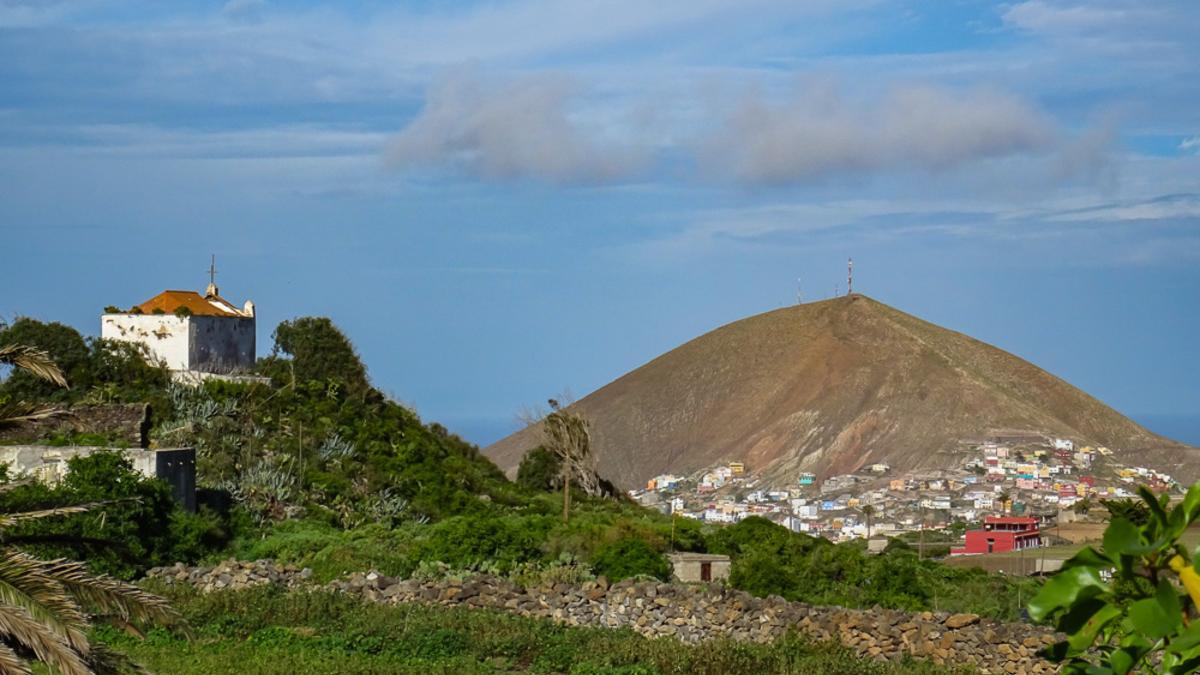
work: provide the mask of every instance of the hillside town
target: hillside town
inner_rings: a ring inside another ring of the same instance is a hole
[[[987,524],[987,529],[1006,529],[1018,521],[1044,525],[1085,513],[1100,500],[1132,498],[1139,484],[1159,493],[1179,490],[1179,484],[1169,475],[1146,467],[1121,465],[1113,460],[1113,452],[1107,447],[1077,446],[1072,440],[1028,432],[993,433],[987,440],[968,444],[960,465],[952,469],[896,474],[888,464],[868,464],[856,473],[823,477],[802,471],[791,485],[765,484],[742,462],[731,462],[687,476],[660,475],[648,480],[646,487],[629,493],[638,502],[670,514],[711,523],[734,523],[750,516],[761,516],[796,531],[841,542],[857,538],[890,537],[906,533]],[[961,549],[955,553],[987,552]]]

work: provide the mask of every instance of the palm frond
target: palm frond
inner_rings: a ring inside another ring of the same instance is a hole
[[[0,427],[13,426],[39,420],[62,416],[68,413],[64,410],[55,406],[36,405],[19,401],[0,404]]]
[[[98,615],[114,615],[125,621],[152,621],[167,624],[182,624],[182,618],[162,597],[149,593],[134,585],[123,582],[109,576],[93,574],[82,563],[61,559],[42,562],[42,571],[50,578],[61,584],[67,592],[92,613]]]
[[[23,369],[40,378],[54,383],[62,387],[68,387],[65,376],[46,351],[31,346],[14,344],[0,346],[0,364],[10,365]]]
[[[52,631],[45,623],[33,617],[24,607],[0,604],[0,633],[11,643],[15,643],[32,651],[37,658],[58,671],[70,675],[85,675],[91,672],[82,655],[61,636]]]
[[[0,552],[0,605],[20,608],[71,647],[86,657],[89,650],[88,641],[83,631],[87,624],[86,618],[80,608],[63,584],[44,573],[43,567],[45,563],[13,549],[9,548]]]
[[[34,484],[36,481],[29,477],[22,477],[0,485],[0,494],[4,494],[20,487]]]
[[[26,521],[58,516],[84,513],[97,508],[123,502],[134,501],[129,499],[121,500],[108,500],[39,510],[5,514],[0,514],[0,528],[8,527]]]
[[[95,675],[150,675],[150,671],[123,654],[110,649],[105,645],[98,643],[93,646],[92,651],[87,660]]]
[[[11,673],[23,675],[32,675],[32,671],[28,663],[17,654],[12,648],[5,644],[0,643],[0,673],[7,675]]]

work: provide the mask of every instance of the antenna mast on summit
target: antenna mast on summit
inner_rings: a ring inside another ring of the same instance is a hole
[[[853,263],[852,258],[848,258],[848,286],[847,295],[853,295]]]
[[[796,299],[797,304],[803,304],[802,293],[801,278],[797,278],[797,301]]]

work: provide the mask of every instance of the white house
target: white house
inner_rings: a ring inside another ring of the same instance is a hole
[[[102,316],[101,338],[137,343],[145,346],[151,358],[161,361],[174,373],[226,374],[253,369],[255,362],[256,329],[254,304],[248,300],[240,309],[220,296],[216,284],[210,283],[204,295],[191,291],[167,290],[125,312],[106,313]]]

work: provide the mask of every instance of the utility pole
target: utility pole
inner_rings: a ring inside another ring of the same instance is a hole
[[[919,525],[920,529],[919,531],[920,535],[919,544],[919,560],[923,560],[925,533],[925,510],[924,506],[920,506],[920,521]]]

